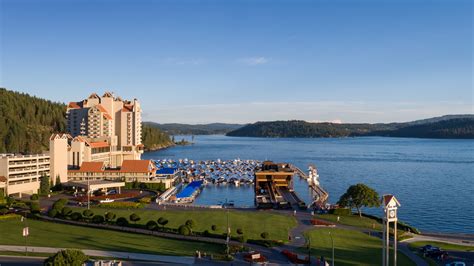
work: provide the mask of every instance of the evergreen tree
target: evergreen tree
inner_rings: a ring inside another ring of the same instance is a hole
[[[49,193],[50,189],[50,177],[46,175],[42,175],[40,178],[40,189],[39,194],[43,195],[47,195]]]

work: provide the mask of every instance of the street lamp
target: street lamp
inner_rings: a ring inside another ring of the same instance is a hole
[[[331,232],[329,232],[329,235],[331,239],[332,245],[332,256],[331,265],[334,266],[334,243],[333,238],[331,234]]]

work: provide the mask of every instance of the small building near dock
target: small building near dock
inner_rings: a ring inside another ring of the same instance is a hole
[[[179,172],[177,168],[172,168],[166,167],[168,168],[163,168],[156,170],[156,174],[154,180],[157,182],[163,183],[165,187],[165,189],[169,189],[171,187],[175,186],[179,180]]]
[[[289,191],[293,189],[293,184],[292,180],[294,172],[290,165],[285,163],[275,163],[271,161],[265,161],[255,172],[255,181],[254,185],[255,189],[255,204],[257,208],[284,208],[291,207],[291,204],[287,201],[283,195],[285,191]]]

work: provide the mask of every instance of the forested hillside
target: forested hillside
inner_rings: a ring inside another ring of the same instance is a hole
[[[52,132],[65,132],[65,116],[66,106],[61,103],[57,103],[25,94],[0,88],[0,153],[38,153],[49,149],[49,145],[48,140]],[[170,137],[165,133],[156,128],[149,127],[145,125],[143,127],[142,141],[145,145],[145,149],[155,149],[165,147],[172,145]]]
[[[172,123],[162,124],[151,122],[145,122],[143,123],[153,127],[158,128],[167,133],[171,135],[206,135],[225,134],[229,132],[238,129],[244,125],[238,124],[215,123],[205,124],[194,124],[196,125],[186,124]]]
[[[31,96],[27,94],[10,91],[0,88],[0,149],[0,153],[10,152],[31,153],[37,153],[48,149],[48,140],[52,132],[62,132],[65,128],[65,104],[57,103]]]
[[[366,136],[404,137],[427,138],[474,138],[474,115],[456,115],[454,116],[447,116],[404,123],[372,124],[345,124],[323,123],[311,123],[304,121],[283,121],[259,122],[242,127],[226,134],[230,136],[255,137],[308,137],[312,138],[325,137],[343,137]]]

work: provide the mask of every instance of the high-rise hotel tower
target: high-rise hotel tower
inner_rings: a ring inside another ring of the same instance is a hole
[[[91,94],[88,98],[78,102],[70,102],[67,107],[66,113],[67,117],[67,130],[71,139],[68,140],[68,154],[67,159],[69,168],[77,168],[81,166],[82,162],[105,162],[106,167],[120,167],[124,160],[139,160],[143,151],[143,146],[141,142],[141,109],[140,104],[137,99],[131,101],[123,100],[119,97],[114,97],[113,93],[107,92],[101,97],[95,93]]]

